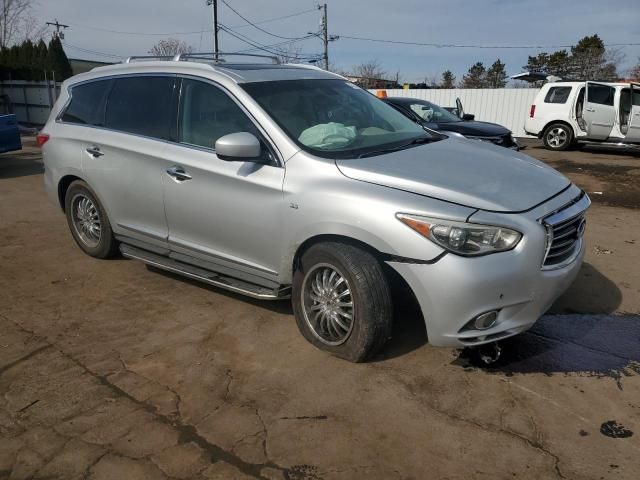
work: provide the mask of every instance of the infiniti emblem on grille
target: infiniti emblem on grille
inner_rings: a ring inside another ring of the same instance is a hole
[[[586,220],[583,218],[580,222],[577,229],[577,237],[580,238],[583,236],[586,228]]]

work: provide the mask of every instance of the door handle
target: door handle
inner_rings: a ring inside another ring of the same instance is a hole
[[[586,108],[585,110],[588,112],[595,112],[595,109],[591,108]]]
[[[88,148],[87,147],[86,152],[95,158],[97,158],[104,155],[105,154],[101,152],[99,147],[97,146],[92,146]]]
[[[189,180],[193,179],[191,175],[187,174],[183,168],[179,166],[172,166],[166,170],[166,173],[177,181],[181,182],[182,181]]]

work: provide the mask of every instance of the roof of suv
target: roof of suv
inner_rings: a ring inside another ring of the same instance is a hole
[[[91,73],[117,74],[130,72],[141,73],[145,71],[164,71],[172,73],[208,73],[215,72],[220,73],[238,83],[245,83],[267,81],[311,79],[343,79],[339,75],[326,71],[314,66],[301,64],[227,63],[210,63],[190,61],[165,61],[149,61],[124,63],[94,68]]]

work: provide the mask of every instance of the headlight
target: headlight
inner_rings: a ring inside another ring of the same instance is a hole
[[[509,228],[453,221],[398,213],[395,217],[421,235],[447,250],[460,255],[467,256],[484,255],[513,249],[518,243],[522,237],[521,233]]]

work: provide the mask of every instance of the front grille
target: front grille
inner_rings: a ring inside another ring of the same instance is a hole
[[[551,268],[560,266],[571,261],[577,253],[580,246],[586,223],[585,217],[586,210],[591,202],[584,192],[578,199],[554,214],[547,217],[542,221],[547,231],[547,247],[543,263],[543,267]]]

